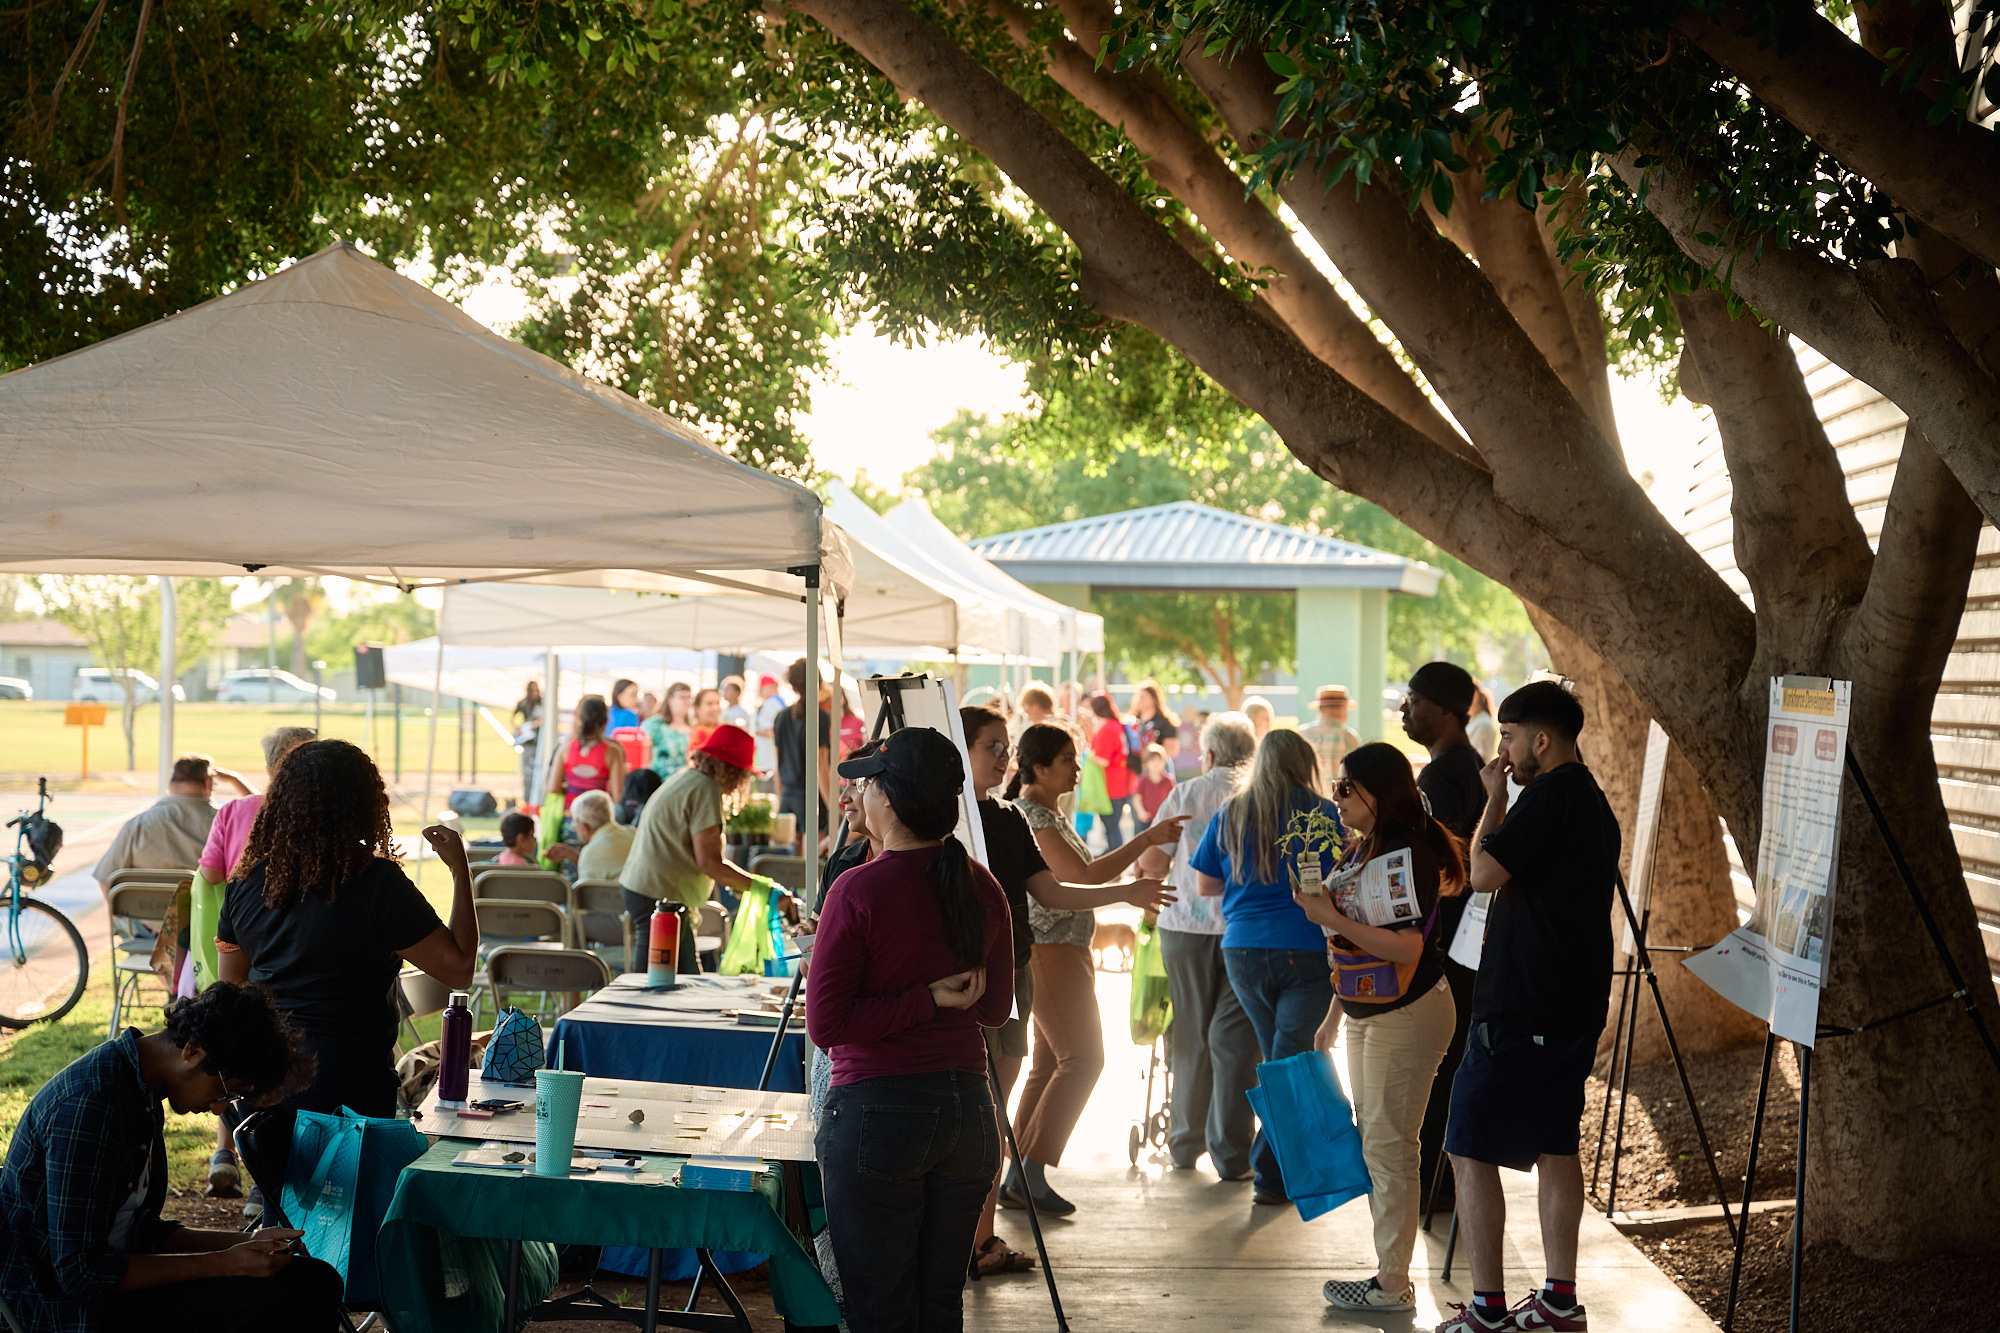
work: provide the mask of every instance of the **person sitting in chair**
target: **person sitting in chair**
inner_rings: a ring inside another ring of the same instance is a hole
[[[293,1029],[262,986],[221,982],[166,1007],[166,1029],[145,1035],[132,1028],[69,1064],[37,1092],[14,1132],[0,1178],[0,1221],[8,1235],[0,1251],[0,1292],[22,1327],[30,1329],[249,1330],[284,1325],[303,1331],[341,1329],[342,1278],[330,1265],[302,1255],[299,1231],[268,1227],[253,1233],[189,1228],[160,1218],[170,1172],[163,1134],[163,1100],[179,1114],[220,1111],[232,1097],[262,1103],[310,1080],[312,1060],[300,1051]]]

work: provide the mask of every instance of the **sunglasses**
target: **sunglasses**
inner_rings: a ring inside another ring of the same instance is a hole
[[[1357,784],[1346,778],[1340,778],[1335,781],[1332,788],[1333,796],[1337,799],[1347,799],[1353,796],[1359,788]]]

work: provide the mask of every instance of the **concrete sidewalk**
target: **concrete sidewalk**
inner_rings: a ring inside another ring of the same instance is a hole
[[[1127,976],[1101,973],[1097,992],[1106,1021],[1107,1069],[1052,1185],[1078,1206],[1073,1217],[1043,1222],[1066,1315],[1076,1330],[1270,1330],[1305,1326],[1428,1330],[1472,1297],[1462,1244],[1449,1283],[1438,1280],[1451,1218],[1440,1214],[1431,1235],[1420,1237],[1414,1266],[1419,1300],[1415,1315],[1373,1316],[1326,1306],[1319,1289],[1327,1278],[1364,1279],[1375,1271],[1371,1219],[1365,1197],[1306,1224],[1292,1208],[1252,1205],[1249,1182],[1222,1183],[1206,1165],[1178,1172],[1143,1155],[1137,1168],[1128,1164],[1127,1134],[1141,1112],[1148,1052],[1126,1039]],[[1616,1333],[1704,1333],[1716,1326],[1600,1214],[1587,1205],[1580,1240],[1578,1288],[1594,1330]],[[1057,1327],[1040,1270],[969,1284],[966,1295],[967,1329],[996,1333],[1044,1333]],[[1507,1285],[1510,1303],[1544,1280],[1533,1176],[1503,1171],[1508,1190]],[[1017,1250],[1033,1253],[1026,1213],[1002,1210],[1000,1232]]]

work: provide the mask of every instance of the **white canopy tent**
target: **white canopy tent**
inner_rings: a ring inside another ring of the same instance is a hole
[[[336,575],[398,586],[523,578],[608,586],[730,586],[803,601],[807,641],[816,641],[820,584],[843,598],[853,579],[843,542],[808,489],[732,461],[689,425],[490,331],[437,295],[341,243],[236,292],[0,380],[0,572],[230,576]],[[162,695],[162,766],[172,752],[171,695]],[[162,679],[174,675],[170,631],[163,635]]]

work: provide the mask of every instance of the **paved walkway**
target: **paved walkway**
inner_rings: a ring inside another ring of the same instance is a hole
[[[1066,1314],[1076,1330],[1243,1330],[1259,1333],[1302,1327],[1426,1330],[1452,1313],[1449,1303],[1470,1301],[1470,1282],[1461,1245],[1449,1284],[1439,1279],[1450,1218],[1439,1216],[1432,1235],[1420,1238],[1416,1267],[1418,1306],[1414,1316],[1367,1316],[1326,1306],[1319,1288],[1328,1277],[1364,1279],[1374,1271],[1370,1218],[1365,1197],[1306,1224],[1293,1209],[1252,1205],[1248,1183],[1222,1183],[1206,1166],[1182,1173],[1143,1156],[1137,1168],[1128,1165],[1127,1135],[1141,1110],[1147,1052],[1125,1039],[1127,977],[1101,973],[1098,992],[1106,1021],[1108,1065],[1063,1165],[1050,1181],[1079,1207],[1075,1216],[1043,1224]],[[1692,1301],[1593,1209],[1585,1208],[1577,1281],[1594,1329],[1617,1333],[1705,1333],[1715,1327]],[[967,1291],[967,1328],[982,1333],[1041,1333],[1056,1327],[1040,1270],[972,1284]],[[1515,1299],[1543,1280],[1532,1176],[1503,1171],[1509,1190],[1507,1289]],[[1000,1231],[1017,1250],[1032,1251],[1026,1214],[1003,1210]]]

